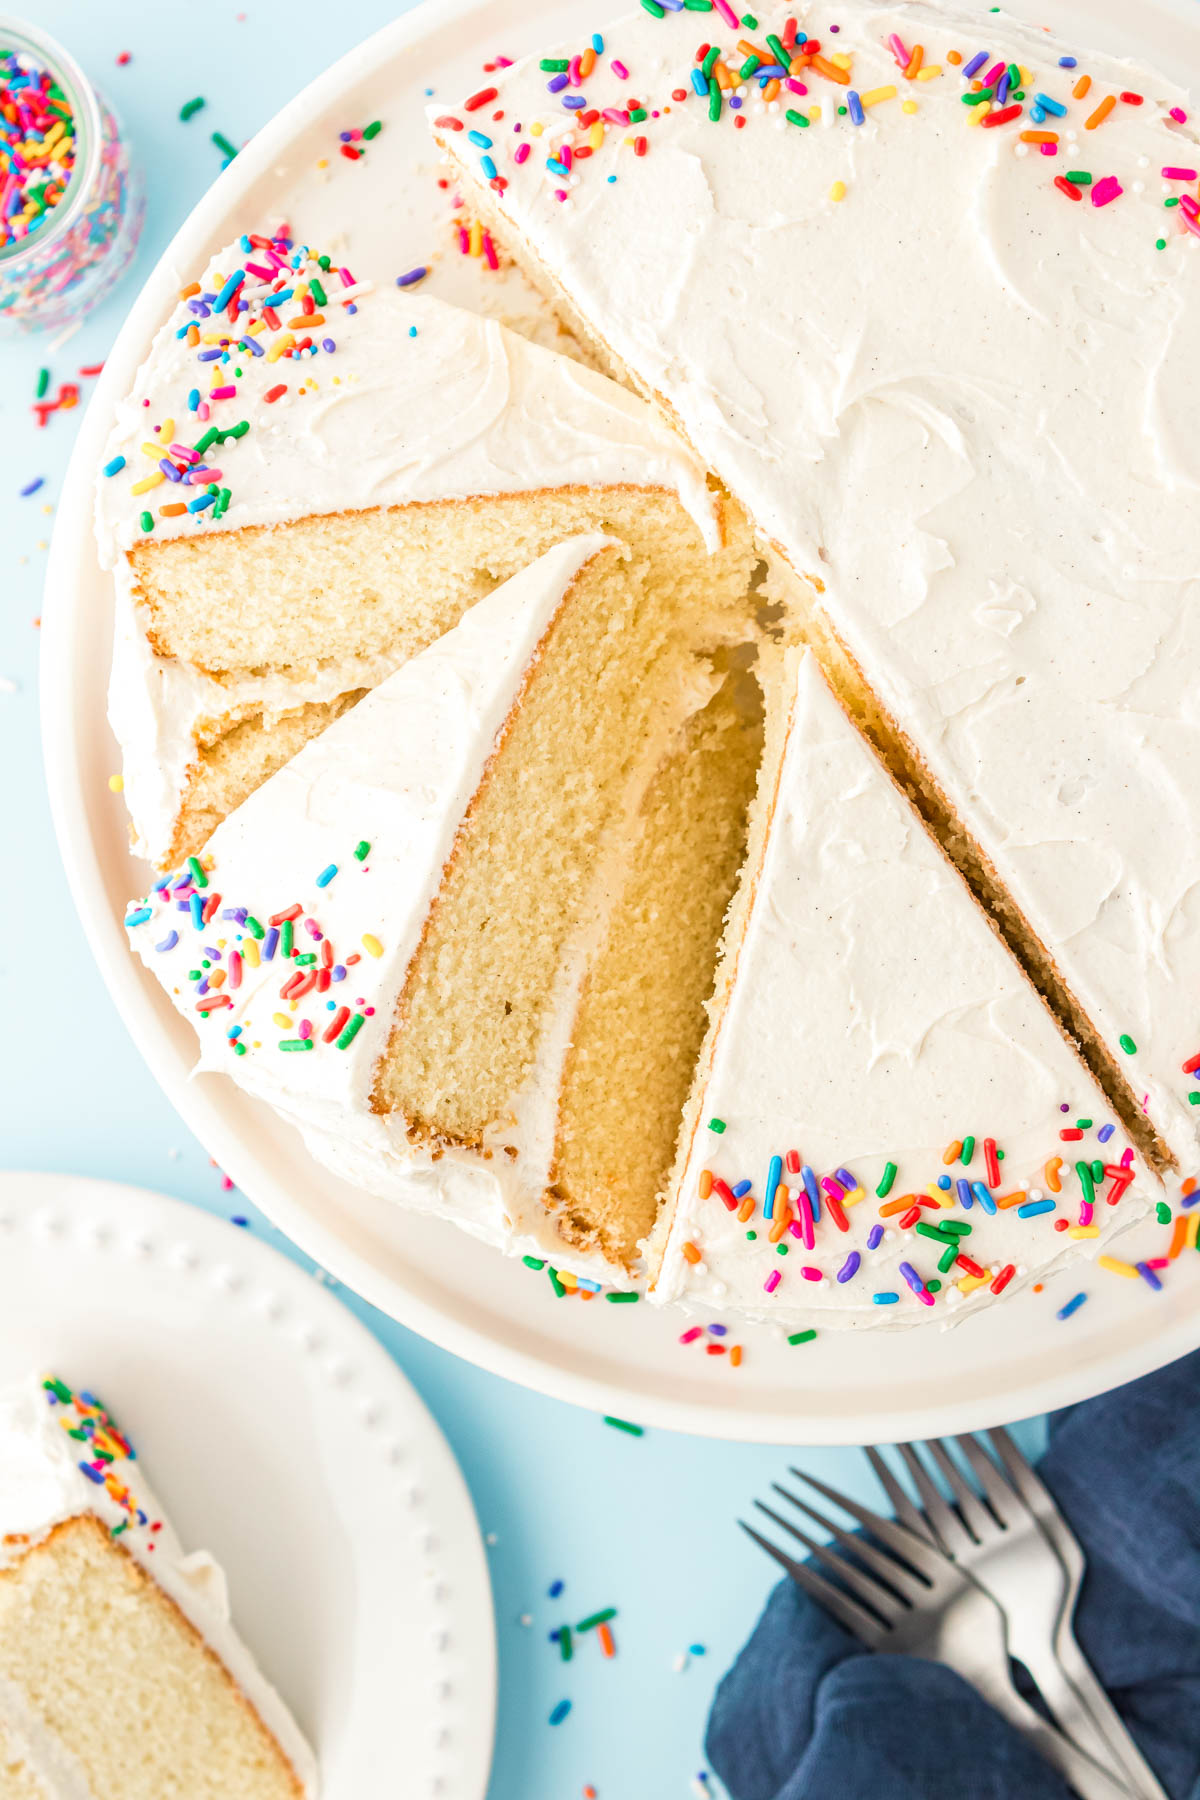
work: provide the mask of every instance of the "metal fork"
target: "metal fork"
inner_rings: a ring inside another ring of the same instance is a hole
[[[1083,1569],[1083,1555],[1050,1497],[1007,1433],[993,1433],[1009,1481],[974,1436],[955,1439],[983,1494],[981,1499],[941,1441],[927,1441],[921,1448],[954,1496],[955,1506],[944,1498],[912,1443],[898,1446],[925,1509],[919,1512],[878,1451],[866,1450],[873,1467],[905,1526],[936,1543],[994,1599],[1008,1620],[1008,1651],[1028,1669],[1058,1725],[1090,1758],[1116,1766],[1141,1800],[1168,1800],[1091,1670],[1075,1640],[1071,1620]],[[1039,1518],[1052,1516],[1076,1573],[1073,1583],[1062,1554]],[[1037,1489],[1039,1513],[1016,1486],[1018,1477],[1031,1495]]]
[[[1084,1800],[1130,1800],[1130,1792],[1037,1713],[1012,1686],[1004,1617],[998,1605],[928,1538],[895,1521],[880,1516],[795,1468],[790,1472],[852,1516],[877,1542],[851,1533],[779,1484],[773,1490],[828,1531],[834,1544],[821,1544],[761,1500],[755,1504],[843,1583],[839,1588],[740,1520],[742,1527],[790,1576],[872,1651],[909,1653],[941,1662],[963,1675],[1058,1770]]]

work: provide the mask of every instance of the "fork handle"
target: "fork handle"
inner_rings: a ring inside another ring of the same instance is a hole
[[[1083,1670],[1090,1688],[1075,1679],[1075,1664],[1083,1660],[1079,1651],[1069,1664],[1058,1646],[1045,1641],[1032,1631],[1027,1638],[1010,1629],[1009,1652],[1026,1666],[1058,1728],[1074,1746],[1105,1769],[1112,1768],[1139,1800],[1168,1800],[1155,1782],[1153,1788],[1144,1787],[1140,1770],[1130,1763],[1130,1754],[1141,1760],[1126,1730],[1086,1664]],[[1093,1689],[1107,1710],[1108,1718],[1100,1717],[1092,1698]],[[1118,1734],[1116,1745],[1111,1741],[1114,1730]]]
[[[1169,1800],[1165,1791],[1143,1757],[1132,1736],[1092,1669],[1076,1639],[1069,1618],[1064,1620],[1056,1637],[1056,1648],[1059,1664],[1107,1745],[1109,1757],[1113,1758],[1141,1800]]]
[[[1117,1781],[1102,1767],[1075,1747],[1070,1741],[1041,1717],[1017,1692],[1008,1679],[995,1689],[989,1689],[986,1696],[994,1707],[1001,1712],[1063,1777],[1083,1800],[1134,1800],[1131,1790]]]

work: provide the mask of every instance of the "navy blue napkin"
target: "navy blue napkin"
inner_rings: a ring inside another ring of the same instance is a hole
[[[1068,1786],[976,1692],[951,1670],[913,1657],[871,1655],[788,1580],[776,1587],[750,1640],[717,1692],[707,1731],[707,1755],[733,1800],[1070,1800]],[[1172,1800],[1200,1800],[1200,1408],[1200,1351],[1140,1381],[1055,1415],[1039,1470],[1086,1553],[1088,1569],[1076,1614],[1076,1634],[1093,1667]]]

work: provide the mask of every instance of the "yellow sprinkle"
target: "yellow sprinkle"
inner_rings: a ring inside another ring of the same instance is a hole
[[[605,135],[603,121],[597,119],[589,129],[588,143],[590,148],[597,150],[602,147]]]
[[[940,1209],[951,1209],[956,1203],[956,1196],[952,1190],[945,1190],[938,1187],[936,1183],[930,1183],[925,1190],[928,1197],[934,1200]]]
[[[277,1012],[272,1015],[274,1024],[281,1030],[290,1030],[292,1026],[292,1019],[290,1015],[285,1013]]]
[[[529,126],[530,136],[539,137],[543,134],[544,128],[543,123],[536,121]]]
[[[316,167],[320,170],[322,170],[328,167],[328,159],[322,158],[317,161]]]
[[[974,106],[968,110],[967,125],[976,127],[981,125],[984,119],[991,110],[990,104]]]
[[[576,1289],[578,1285],[577,1277],[569,1271],[563,1270],[558,1270],[558,1277],[561,1284],[570,1290]]]
[[[283,337],[271,345],[266,354],[266,360],[270,363],[274,363],[283,355],[294,347],[295,343],[294,335],[287,331]]]
[[[842,180],[837,180],[832,185],[830,191],[830,197],[832,201],[839,202],[844,199],[846,192],[846,185]]]
[[[108,785],[110,790],[115,793],[122,792],[124,784],[122,774],[113,774],[108,779]]]
[[[631,148],[635,145],[635,140],[633,136],[628,135],[623,138],[622,142],[624,147]]]
[[[130,491],[132,495],[139,495],[149,491],[162,483],[166,478],[161,469],[156,471],[137,482],[133,484]]]
[[[965,1276],[956,1284],[959,1290],[965,1297],[990,1281],[991,1277],[986,1275],[981,1277]]]
[[[928,81],[940,76],[942,72],[941,65],[930,65],[922,68],[917,72],[916,79],[919,81]]]
[[[845,53],[838,53],[830,56],[828,60],[836,66],[844,70],[850,69],[852,62],[852,55]]]
[[[809,106],[807,110],[810,121],[818,120],[821,116],[821,105],[818,103]]]
[[[1098,1266],[1123,1277],[1134,1279],[1138,1279],[1138,1272],[1135,1266],[1127,1262],[1105,1254],[1097,1259]]]
[[[1028,87],[1032,84],[1033,78],[1033,73],[1022,65],[1018,65],[1022,87]]]
[[[902,111],[906,114],[911,115],[917,113],[919,109],[916,101],[910,99],[902,102]]]
[[[474,220],[470,228],[469,237],[469,254],[474,257],[478,257],[482,255],[483,226],[480,220]]]
[[[865,108],[896,97],[897,89],[895,85],[889,84],[866,91],[860,95],[861,105]]]
[[[1185,1240],[1186,1248],[1195,1249],[1197,1245],[1197,1236],[1200,1229],[1200,1212],[1194,1212],[1187,1218],[1187,1230]]]
[[[141,447],[142,453],[156,461],[160,459],[162,452],[160,446],[153,442],[146,442]]]
[[[381,957],[383,953],[383,946],[379,939],[371,933],[363,934],[361,941],[363,946],[372,957],[377,958]]]
[[[168,445],[175,438],[175,422],[173,418],[168,418],[161,423],[161,440],[164,445]]]
[[[243,959],[247,967],[256,968],[260,965],[260,955],[257,941],[252,937],[247,937],[243,942],[242,953]]]
[[[1077,1225],[1069,1228],[1067,1235],[1073,1239],[1080,1239],[1091,1238],[1099,1236],[1099,1227],[1093,1226],[1081,1226]]]
[[[866,1197],[861,1187],[856,1187],[855,1189],[847,1192],[842,1199],[842,1204],[844,1208],[853,1206],[860,1202]]]
[[[227,333],[208,333],[202,335],[200,341],[205,344],[211,346],[221,346],[227,344],[229,340]]]

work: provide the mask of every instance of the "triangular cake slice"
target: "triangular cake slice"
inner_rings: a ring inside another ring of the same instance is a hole
[[[1200,651],[1194,492],[1200,479],[1200,417],[1193,406],[1200,338],[1198,150],[1190,102],[1161,76],[1003,17],[924,2],[770,0],[742,25],[729,13],[650,6],[489,77],[467,106],[433,109],[434,128],[481,216],[610,366],[667,413],[754,520],[773,557],[779,592],[808,622],[842,693],[1002,927],[1148,1155],[1187,1168],[1200,1148],[1200,1018],[1200,721],[1195,700]],[[478,134],[496,137],[481,165]]]
[[[1033,1280],[1080,1251],[1094,1252],[1143,1212],[1158,1183],[1143,1176],[1105,1101],[963,883],[844,715],[810,652],[776,650],[768,661],[768,743],[749,856],[731,916],[708,1035],[684,1123],[675,1195],[651,1244],[652,1297],[771,1319],[797,1329],[945,1321]]]
[[[97,514],[102,560],[114,570],[117,612],[109,715],[123,752],[125,793],[138,850],[165,869],[199,847],[233,806],[381,678],[454,625],[468,606],[565,537],[600,529],[629,546],[640,580],[670,608],[688,598],[712,644],[743,632],[753,552],[740,512],[708,487],[703,467],[650,408],[607,378],[484,319],[423,294],[373,286],[290,241],[245,238],[222,250],[182,293],[117,414],[98,480]]]
[[[501,1247],[624,1279],[667,1179],[711,985],[723,915],[737,878],[760,743],[753,716],[742,717],[711,667],[695,655],[689,606],[648,597],[623,547],[594,534],[562,543],[469,610],[458,625],[392,675],[257,790],[217,830],[202,853],[129,914],[130,941],[201,1035],[201,1067],[224,1070],[299,1126],[312,1150],[345,1179],[454,1221]],[[619,1119],[626,1045],[660,1047],[624,1117],[638,1126],[638,1146],[597,1144],[591,1125]],[[661,885],[648,899],[645,880],[657,868]],[[686,893],[698,881],[712,889],[701,901]]]

